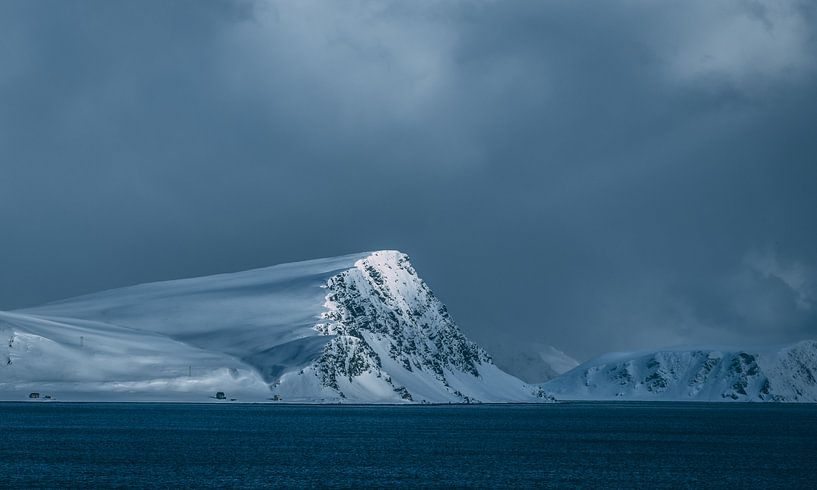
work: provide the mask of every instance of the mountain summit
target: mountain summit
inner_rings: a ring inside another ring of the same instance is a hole
[[[543,400],[542,391],[500,370],[483,349],[465,337],[447,310],[418,275],[405,254],[395,251],[379,251],[274,266],[245,272],[146,284],[102,292],[15,312],[0,313],[0,335],[4,339],[0,353],[0,397],[12,400],[30,392],[49,392],[62,399],[93,400],[203,400],[219,391],[242,401],[277,400],[310,403],[530,402]]]

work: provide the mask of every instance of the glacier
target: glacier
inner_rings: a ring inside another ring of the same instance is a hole
[[[817,341],[807,340],[790,345],[750,349],[720,348],[682,348],[630,353],[611,353],[587,362],[556,378],[540,385],[543,389],[564,400],[642,400],[665,401],[746,402],[817,402]]]
[[[344,403],[423,403],[536,402],[553,400],[542,388],[526,383],[498,368],[486,351],[465,337],[443,304],[417,274],[406,254],[385,250],[279,265],[250,271],[138,285],[96,293],[23,310],[0,313],[0,399],[19,400],[34,391],[60,400],[185,401],[211,401],[216,392],[224,392],[226,399],[249,402]]]

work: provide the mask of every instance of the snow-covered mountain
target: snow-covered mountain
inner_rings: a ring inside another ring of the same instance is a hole
[[[575,367],[579,364],[576,360],[552,346],[533,342],[507,341],[491,343],[491,354],[496,364],[503,370],[529,383],[540,383],[550,380]]]
[[[93,294],[21,311],[0,313],[0,399],[17,399],[31,392],[52,393],[60,399],[206,400],[218,390],[242,401],[397,403],[446,402],[531,402],[549,399],[542,390],[501,371],[483,349],[465,337],[440,301],[417,275],[407,256],[397,251],[381,251],[281,265],[245,272],[140,285]]]
[[[541,385],[544,389],[560,399],[611,400],[751,401],[817,402],[817,341],[810,340],[783,347],[745,350],[701,349],[664,350],[652,352],[609,354],[583,364],[559,377]]]

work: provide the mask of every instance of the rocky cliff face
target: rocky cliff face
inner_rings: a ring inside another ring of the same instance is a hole
[[[313,375],[319,379],[321,386],[330,388],[341,398],[347,398],[346,390],[355,391],[355,380],[366,380],[384,395],[390,391],[406,401],[448,401],[475,402],[484,399],[484,393],[474,393],[463,381],[482,383],[499,377],[522,391],[521,401],[544,397],[535,388],[522,386],[519,381],[501,372],[493,363],[487,352],[464,336],[445,307],[419,277],[405,254],[392,251],[375,252],[355,263],[354,267],[328,278],[324,319],[314,327],[319,333],[333,337],[310,369],[304,371],[298,376]],[[286,397],[287,383],[282,383],[276,388],[282,398]],[[415,382],[403,382],[408,378]]]
[[[387,355],[408,371],[429,371],[441,382],[446,384],[445,369],[462,371],[478,378],[480,364],[492,362],[490,356],[479,346],[465,338],[452,319],[445,307],[418,276],[405,255],[396,253],[377,253],[365,258],[353,268],[328,280],[327,311],[322,316],[327,322],[316,325],[316,330],[326,335],[335,335],[336,339],[330,342],[320,361],[322,374],[328,379],[334,379],[338,376],[356,376],[363,369],[383,369],[377,352],[366,342],[364,333],[370,334],[377,340],[388,344]],[[354,359],[352,364],[337,360]]]

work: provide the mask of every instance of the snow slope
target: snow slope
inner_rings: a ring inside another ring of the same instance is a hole
[[[144,401],[161,400],[172,393],[173,399],[194,401],[200,398],[199,393],[214,394],[223,384],[231,384],[234,393],[250,400],[264,400],[267,386],[255,371],[235,359],[220,353],[201,350],[162,335],[125,328],[109,324],[79,320],[62,321],[15,313],[0,312],[0,399],[22,399],[31,392],[56,395],[63,400],[127,399]]]
[[[547,391],[562,399],[609,400],[750,401],[817,402],[817,341],[810,340],[783,347],[750,350],[722,349],[684,349],[650,352],[609,354],[583,364],[559,377],[541,385]]]
[[[83,296],[17,312],[0,313],[0,339],[9,338],[0,353],[0,398],[15,399],[31,391],[52,392],[61,399],[206,400],[218,390],[243,401],[334,402],[379,403],[542,401],[548,397],[540,390],[498,369],[484,350],[463,336],[446,309],[416,273],[406,255],[395,251],[381,251],[274,266],[245,272],[140,285]]]

